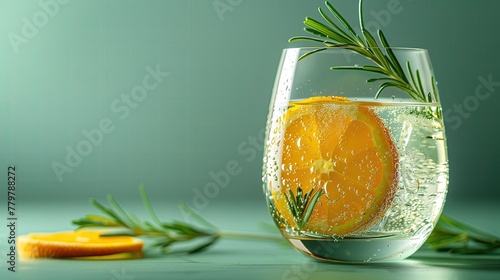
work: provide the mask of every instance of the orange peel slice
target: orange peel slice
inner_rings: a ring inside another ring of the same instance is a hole
[[[75,231],[48,233],[32,233],[17,237],[17,249],[20,257],[31,258],[70,258],[93,257],[103,256],[102,259],[107,259],[104,256],[117,256],[122,259],[125,256],[132,256],[136,257],[142,254],[142,249],[144,242],[138,238],[127,236],[101,236],[102,231],[94,230],[79,230]]]

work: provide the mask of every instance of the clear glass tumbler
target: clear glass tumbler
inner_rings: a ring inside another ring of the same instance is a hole
[[[349,48],[334,47],[322,49],[311,55],[305,55],[316,49],[306,48],[292,48],[283,50],[273,90],[268,117],[263,169],[263,188],[273,219],[287,241],[298,251],[321,260],[356,263],[399,260],[410,256],[423,244],[434,228],[444,205],[448,184],[448,166],[444,123],[435,80],[427,51],[423,49],[399,48],[367,50],[395,58],[384,63],[373,61]]]

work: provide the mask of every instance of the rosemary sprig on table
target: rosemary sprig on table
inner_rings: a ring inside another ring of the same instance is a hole
[[[464,254],[483,254],[492,253],[499,249],[500,249],[500,238],[485,231],[464,223],[460,222],[442,214],[435,228],[426,242],[429,248],[442,252],[446,252]]]
[[[415,100],[421,102],[435,102],[438,100],[435,85],[434,77],[431,77],[432,87],[432,92],[425,92],[420,73],[418,69],[413,69],[409,61],[403,65],[398,60],[393,50],[390,46],[382,30],[378,30],[377,35],[380,45],[373,35],[365,28],[363,12],[363,0],[359,0],[359,23],[361,31],[361,36],[356,33],[352,26],[338,11],[333,5],[326,1],[325,4],[330,14],[326,13],[323,9],[318,8],[319,13],[326,22],[326,24],[307,16],[304,22],[305,31],[314,36],[300,36],[292,37],[289,41],[291,42],[303,40],[322,44],[326,47],[321,47],[313,50],[303,55],[300,59],[325,50],[329,47],[340,47],[348,49],[372,61],[376,65],[354,66],[339,66],[330,68],[333,70],[354,70],[372,72],[383,76],[367,80],[368,83],[380,82],[379,88],[375,95],[376,99],[386,89],[392,87],[397,88],[406,92]],[[335,17],[338,23],[335,23],[331,16]],[[406,67],[408,75],[402,68]]]
[[[180,209],[191,218],[196,221],[196,224],[179,221],[165,222],[160,220],[153,209],[143,184],[139,188],[141,197],[144,205],[152,221],[142,220],[132,213],[127,213],[115,199],[110,194],[106,197],[111,207],[107,207],[91,197],[89,201],[91,205],[101,212],[101,215],[87,215],[82,218],[73,221],[73,224],[81,228],[100,228],[113,230],[102,236],[131,236],[144,237],[152,241],[150,249],[158,248],[164,253],[170,252],[176,244],[187,244],[189,245],[177,251],[191,254],[200,252],[213,245],[222,238],[276,241],[280,243],[283,239],[276,235],[269,235],[254,233],[244,233],[224,231],[221,230],[183,203],[179,204]]]

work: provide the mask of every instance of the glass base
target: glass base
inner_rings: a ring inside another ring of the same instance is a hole
[[[396,236],[352,238],[352,237],[337,239],[313,238],[299,238],[284,235],[285,237],[294,248],[307,255],[320,260],[332,262],[353,263],[382,262],[402,260],[408,257],[418,250],[426,240],[427,236],[417,236],[410,238],[407,236]]]

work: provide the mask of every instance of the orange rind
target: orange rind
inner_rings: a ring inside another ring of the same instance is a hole
[[[46,233],[31,233],[17,238],[17,247],[19,256],[26,258],[69,258],[100,257],[106,260],[106,256],[118,256],[118,258],[123,258],[123,256],[132,256],[136,257],[142,254],[142,248],[144,243],[141,239],[128,236],[101,236],[102,231],[92,230],[77,230],[77,231]]]

